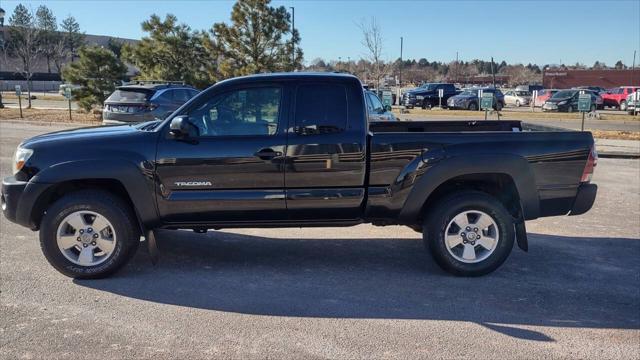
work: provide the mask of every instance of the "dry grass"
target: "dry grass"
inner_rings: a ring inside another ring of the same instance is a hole
[[[90,125],[98,125],[102,122],[96,115],[75,111],[72,112],[72,120],[69,120],[69,114],[67,110],[23,109],[23,119],[20,119],[19,113],[19,109],[4,108],[0,110],[0,121],[29,121],[45,123],[70,123]],[[614,131],[590,130],[593,134],[595,138],[629,140],[640,140],[640,132],[630,131]],[[478,113],[466,111],[444,110],[420,110],[419,111],[429,112],[429,115],[433,116],[435,112],[451,113],[451,117],[461,117],[456,113],[465,114],[471,114],[477,117]],[[541,113],[535,113],[531,115],[541,115]],[[553,114],[556,115],[566,115],[564,114]]]
[[[595,138],[607,139],[626,140],[636,140],[636,141],[640,140],[640,132],[626,131],[616,131],[594,130],[590,130]]]
[[[39,100],[62,101],[66,101],[63,95],[55,93],[50,93],[44,94],[41,92],[32,92],[31,96],[35,96]],[[14,92],[3,92],[2,95],[3,98],[13,100],[17,100],[17,97]],[[25,90],[22,94],[22,99],[23,103],[27,101],[27,93]]]
[[[101,124],[101,119],[95,115],[72,110],[72,118],[70,121],[68,110],[54,110],[32,109],[23,109],[23,117],[21,120],[19,109],[5,108],[0,110],[0,121],[4,121],[8,120],[13,121],[32,121],[46,123],[77,123],[91,125],[97,125]]]
[[[581,115],[577,113],[542,112],[537,108],[535,112],[525,111],[515,111],[507,109],[500,112],[501,119],[510,120],[543,120],[547,119],[552,120],[573,120],[580,119]],[[419,108],[409,109],[409,114],[401,114],[399,110],[394,109],[394,114],[400,118],[425,117],[429,117],[448,118],[446,117],[461,118],[467,117],[474,118],[484,118],[484,112],[479,111],[457,110],[440,109],[424,110]],[[616,114],[600,113],[600,120],[633,120],[640,121],[640,116],[635,116],[624,113]],[[497,116],[495,112],[490,112],[489,117],[496,120]]]

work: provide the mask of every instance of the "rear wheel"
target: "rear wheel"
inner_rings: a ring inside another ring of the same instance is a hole
[[[506,260],[512,250],[515,236],[513,218],[499,201],[486,193],[475,191],[464,191],[445,198],[438,203],[429,213],[423,227],[423,239],[432,256],[438,265],[446,271],[459,276],[479,276],[492,272]]]
[[[41,223],[40,236],[40,242],[43,253],[51,265],[64,275],[75,278],[85,279],[106,277],[124,266],[135,252],[139,244],[139,232],[136,220],[126,203],[117,197],[106,192],[94,191],[79,191],[63,197],[57,201],[48,209]]]

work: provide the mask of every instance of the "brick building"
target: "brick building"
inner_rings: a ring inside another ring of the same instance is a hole
[[[543,70],[543,86],[546,88],[557,88],[561,89],[582,86],[600,86],[606,88],[611,88],[621,86],[636,85],[640,85],[640,69],[633,70],[629,69],[620,70],[618,69],[610,69],[596,70],[553,68],[548,68]]]

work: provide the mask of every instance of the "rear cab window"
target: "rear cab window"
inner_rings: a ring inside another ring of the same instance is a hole
[[[347,89],[345,85],[328,83],[299,85],[296,94],[295,115],[296,131],[302,135],[320,134],[342,132],[347,128],[348,116]]]

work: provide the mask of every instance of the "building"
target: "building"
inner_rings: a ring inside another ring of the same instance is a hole
[[[20,59],[11,56],[0,48],[0,91],[12,91],[16,85],[21,85],[23,89],[26,89],[26,81],[23,75],[20,71],[22,66]],[[50,64],[50,73],[45,59],[42,55],[35,60],[32,81],[32,91],[57,91],[62,81],[59,73],[53,63]],[[85,44],[106,47],[111,39],[124,43],[135,44],[140,40],[127,39],[107,36],[85,34]],[[0,27],[0,40],[8,41],[9,35],[9,26]],[[128,75],[131,76],[135,75],[136,69],[128,64]],[[63,66],[71,60],[70,56],[63,62]]]
[[[555,68],[545,68],[543,71],[543,86],[546,88],[556,88],[561,89],[582,86],[599,86],[605,88],[634,85],[640,85],[640,69],[630,70],[632,69],[577,69]]]

